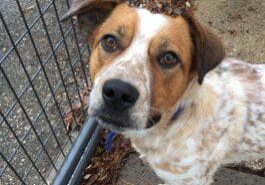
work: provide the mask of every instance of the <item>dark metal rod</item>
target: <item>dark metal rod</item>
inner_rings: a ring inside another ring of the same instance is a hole
[[[62,166],[53,182],[53,185],[66,185],[69,181],[81,158],[96,128],[98,124],[97,123],[94,119],[90,118],[89,120],[85,122],[76,141],[72,147],[65,160],[64,161]]]
[[[19,149],[19,146],[17,146],[13,153],[10,156],[8,160],[10,161],[14,158],[16,154],[18,149]],[[37,115],[32,122],[33,124],[34,126],[35,124],[35,123],[39,118],[42,114],[44,112],[40,111]],[[29,129],[26,134],[22,136],[21,141],[22,142],[24,141],[29,134],[32,129],[33,128],[29,128]],[[43,143],[45,147],[47,142],[47,141],[52,135],[51,133]],[[7,165],[0,171],[0,177],[1,177],[4,170],[6,169]],[[46,101],[45,105],[44,105],[46,109],[47,104],[50,102],[51,98],[50,99]],[[58,124],[59,126],[59,121],[54,127],[55,132],[57,128]],[[60,83],[55,90],[55,92],[58,90],[61,85],[61,83]],[[64,111],[63,115],[66,115],[67,111]],[[70,75],[68,74],[70,73],[66,74],[66,75]],[[75,99],[70,100],[72,101]],[[83,114],[82,112],[82,114],[81,117]],[[6,117],[5,114],[4,116]],[[77,92],[76,90],[75,92]],[[43,151],[43,148],[42,149]]]
[[[50,168],[49,173],[48,171],[47,176],[49,176],[52,170],[52,168]],[[58,154],[56,158],[55,156],[55,161],[57,161],[59,157],[59,156]],[[67,143],[68,142],[64,142],[66,143],[62,146],[65,147]],[[82,112],[80,117],[84,116]],[[72,129],[75,130],[76,130],[76,126]],[[67,151],[70,152],[70,151],[71,150]],[[86,110],[87,110],[87,109],[86,108]],[[93,136],[92,135],[92,137],[93,137]]]
[[[99,137],[99,133],[100,129],[99,125],[98,125],[95,131],[83,154],[74,172],[71,177],[70,182],[69,180],[68,185],[78,185],[81,183],[82,179],[83,173],[89,162],[94,151]]]
[[[18,145],[14,151],[10,156],[8,160],[8,161],[12,161],[16,154],[20,146]],[[43,112],[41,110],[36,117],[35,117],[33,121],[32,122],[34,126],[35,124],[35,123],[40,116],[41,116]],[[32,129],[31,127],[24,136],[21,138],[21,142],[23,143],[23,142],[29,134]],[[0,178],[7,167],[7,164],[1,169],[0,174]],[[45,147],[49,139],[52,135],[51,133],[43,143]],[[54,127],[55,132],[58,126],[59,126],[59,122],[54,126]],[[67,111],[64,111],[63,115],[66,115]],[[45,105],[45,108],[46,106],[49,102],[49,100],[48,100]],[[38,153],[35,157],[34,162],[36,158],[38,155]],[[41,152],[42,151],[45,149],[41,148]],[[83,112],[81,116],[85,115],[84,114]],[[64,145],[65,145],[64,143],[63,147],[64,149]],[[70,100],[72,101],[75,99]],[[58,89],[59,88],[55,89],[58,90]],[[72,129],[75,130],[75,128]],[[76,90],[75,92],[77,92]],[[73,143],[72,141],[71,143]]]
[[[37,153],[37,154],[34,159],[34,163],[37,163],[39,159],[41,154],[43,153],[43,148],[40,148],[38,152]],[[30,172],[33,167],[32,163],[30,167],[28,170],[24,175],[22,179],[26,179]],[[48,142],[52,135],[51,132],[45,141],[44,144],[46,145]],[[62,146],[63,150],[68,142],[73,143],[68,139],[67,139]],[[62,153],[58,152],[57,156],[56,156],[54,161],[57,162],[58,159],[61,154]],[[55,128],[56,129],[59,124],[58,122]],[[54,168],[49,168],[52,169]],[[48,176],[47,174],[46,177]],[[21,185],[23,184],[22,182]]]

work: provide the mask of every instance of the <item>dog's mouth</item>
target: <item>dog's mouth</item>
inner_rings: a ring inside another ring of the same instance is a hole
[[[115,117],[104,114],[99,114],[97,117],[101,120],[102,120],[104,124],[117,126],[120,127],[125,127],[126,121],[121,119],[119,119]]]
[[[139,130],[133,120],[130,119],[129,116],[123,114],[117,115],[98,113],[93,116],[100,120],[100,122],[103,127],[118,131],[123,132],[121,131],[130,130]],[[157,115],[149,116],[149,118],[148,118],[144,128],[142,129],[149,129],[156,125],[161,119],[162,115],[160,114],[155,114]]]
[[[93,117],[97,118],[99,121],[99,122],[103,127],[118,131],[123,132],[121,131],[132,130],[138,130],[140,129],[136,126],[138,125],[134,123],[136,121],[131,120],[128,114],[128,113],[121,112],[119,113],[111,113],[103,111],[98,111],[93,114]],[[162,115],[160,114],[156,114],[152,116],[149,116],[146,123],[143,129],[149,129],[157,124],[161,119]]]
[[[117,131],[121,132],[129,129],[133,129],[134,128],[132,122],[129,117],[127,112],[112,112],[104,110],[105,111],[96,111],[91,115],[94,117],[98,120],[102,127]]]
[[[160,114],[159,114],[149,117],[146,125],[146,129],[148,129],[156,125],[161,119],[162,115]]]

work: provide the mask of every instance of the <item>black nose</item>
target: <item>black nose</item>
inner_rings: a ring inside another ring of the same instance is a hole
[[[130,84],[118,79],[112,79],[107,81],[106,81],[104,85],[103,86],[103,91],[102,93],[105,104],[110,108],[117,110],[121,109],[125,109],[130,107],[134,105],[137,100],[139,96],[139,94],[136,88]]]

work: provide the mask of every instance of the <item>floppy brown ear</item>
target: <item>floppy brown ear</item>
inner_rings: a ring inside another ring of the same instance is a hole
[[[188,14],[182,15],[189,25],[190,29],[190,32],[192,39],[194,47],[193,54],[193,63],[192,70],[197,70],[199,84],[202,84],[204,77],[209,71],[213,69],[220,64],[223,59],[225,56],[225,51],[223,45],[221,41],[218,37],[208,30],[203,28],[193,16]]]
[[[90,40],[90,37],[97,27],[105,21],[112,11],[116,6],[124,1],[125,0],[73,0],[73,2],[70,8],[66,14],[62,17],[61,21],[65,21],[73,16],[77,16],[78,24],[78,25],[84,36]]]

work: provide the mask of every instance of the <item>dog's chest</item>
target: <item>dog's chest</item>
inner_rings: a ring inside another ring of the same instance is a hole
[[[180,153],[178,154],[176,153],[176,149],[167,138],[159,136],[155,137],[152,137],[148,139],[142,140],[134,140],[132,143],[133,147],[140,153],[140,158],[145,161],[149,163],[149,164],[153,169],[157,175],[170,185],[171,183],[169,182],[176,182],[176,181],[180,182],[181,179],[176,179],[176,174],[179,174],[184,172],[185,171],[189,170],[190,166],[185,164],[185,161],[181,161],[181,159],[184,159],[184,155],[180,156],[183,150],[179,148]],[[186,159],[188,163],[192,161],[195,161],[196,157],[196,155],[192,156],[188,153],[189,159]],[[189,174],[184,175],[189,177]],[[181,163],[184,162],[183,164]]]
[[[194,183],[196,184],[194,180],[198,177],[205,175],[206,171],[207,162],[209,159],[210,149],[214,143],[211,144],[208,139],[204,140],[202,136],[197,137],[197,140],[193,137],[182,141],[181,143],[177,142],[174,138],[169,139],[164,135],[153,137],[142,140],[136,140],[132,141],[133,146],[140,154],[142,159],[150,164],[158,176],[164,180],[168,184],[174,184],[174,182],[193,184]],[[206,146],[203,149],[203,143]],[[203,169],[200,171],[198,173],[198,169]],[[205,136],[209,138],[212,136]],[[206,163],[202,163],[203,160]],[[188,182],[190,179],[190,183]]]

